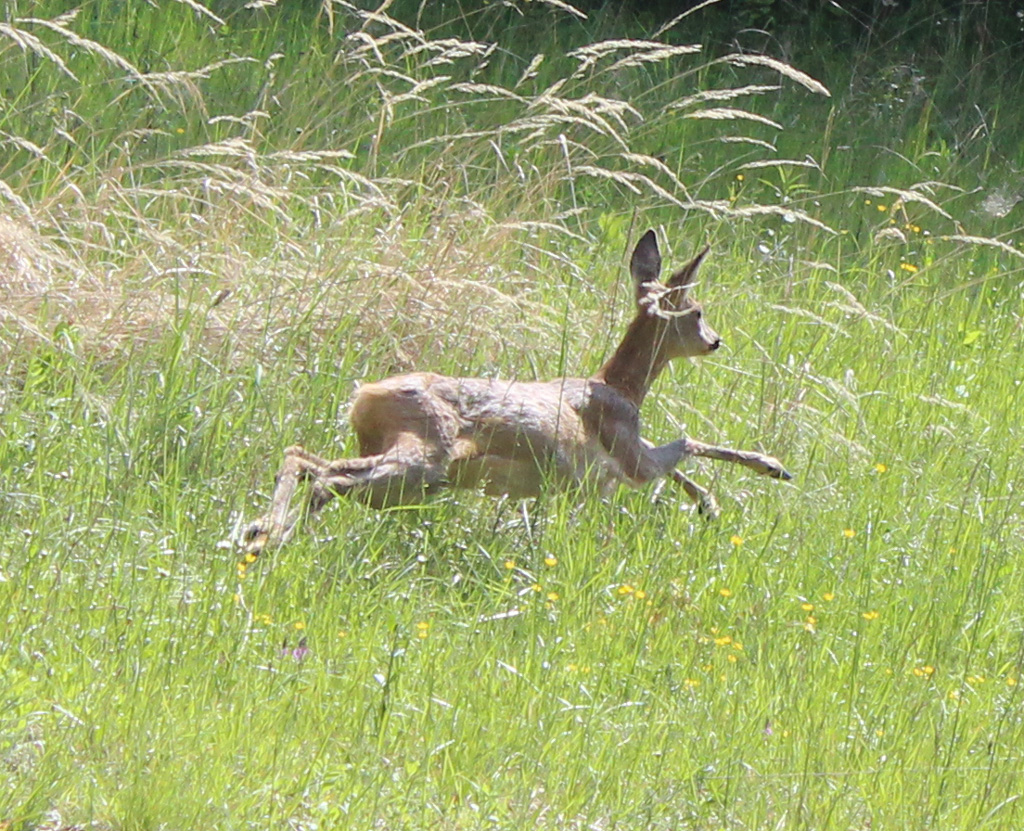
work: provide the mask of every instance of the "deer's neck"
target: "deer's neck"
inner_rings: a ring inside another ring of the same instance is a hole
[[[619,391],[639,408],[652,384],[669,360],[662,347],[663,337],[662,327],[655,325],[651,319],[640,316],[632,322],[622,342],[611,357],[591,379],[603,383]]]

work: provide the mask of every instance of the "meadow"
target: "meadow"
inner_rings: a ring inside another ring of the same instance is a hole
[[[979,37],[973,20],[935,15],[892,37],[830,42],[817,18],[790,42],[706,8],[665,20],[550,1],[479,4],[229,3],[8,0],[0,34],[0,543],[0,829],[223,829],[1018,829],[1024,819],[1024,620],[1022,442],[1024,116],[1019,59]],[[712,489],[724,510],[707,523],[672,484],[585,501],[564,493],[521,504],[463,492],[380,513],[340,499],[284,548],[247,563],[236,546],[241,527],[265,510],[283,448],[296,442],[328,455],[354,454],[343,413],[357,383],[412,369],[523,379],[590,374],[614,347],[633,310],[627,256],[646,228],[657,229],[669,268],[711,245],[696,293],[725,345],[709,359],[675,364],[658,382],[643,411],[646,435],[660,442],[687,436],[777,454],[796,478],[782,483],[716,463],[688,463],[684,472]]]

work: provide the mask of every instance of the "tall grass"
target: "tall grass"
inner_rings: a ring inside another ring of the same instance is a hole
[[[99,0],[79,8],[11,0],[0,33],[1,348],[8,366],[0,391],[0,664],[0,822],[4,828],[812,828],[1017,828],[1024,631],[1020,617],[1021,441],[1019,153],[1014,83],[954,40],[919,53],[814,48],[802,73],[780,43],[743,31],[726,47],[705,10],[661,28],[602,11],[585,18],[557,3],[491,7],[450,20],[440,6],[118,4]],[[697,468],[726,508],[717,524],[704,523],[670,487],[581,504],[561,494],[527,506],[464,494],[381,514],[344,502],[280,553],[240,570],[231,535],[264,507],[281,449],[295,442],[339,455],[354,450],[340,415],[357,381],[411,368],[524,378],[590,372],[614,344],[631,307],[624,256],[643,228],[658,227],[673,262],[708,240],[714,249],[699,294],[728,349],[662,380],[644,411],[647,433],[765,446],[799,475],[786,485],[718,467]],[[970,80],[962,109],[949,105],[953,77]]]

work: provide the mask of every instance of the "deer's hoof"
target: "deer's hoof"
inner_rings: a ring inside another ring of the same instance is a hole
[[[769,477],[784,480],[790,480],[794,477],[787,471],[779,460],[773,457],[765,456],[760,460],[760,473]]]
[[[268,548],[272,546],[272,533],[263,519],[252,522],[242,533],[241,546],[245,554],[258,556]]]
[[[720,514],[720,507],[716,499],[709,492],[701,496],[697,504],[698,513],[708,521],[712,521],[717,520]]]

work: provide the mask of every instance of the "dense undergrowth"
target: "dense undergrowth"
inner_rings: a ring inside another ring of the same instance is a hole
[[[930,17],[933,30],[828,43],[824,18],[797,29],[740,28],[710,7],[675,20],[638,17],[610,6],[579,12],[555,2],[479,6],[390,3],[371,11],[344,4],[10,3],[0,26],[0,352],[0,620],[0,828],[797,828],[1013,828],[1019,825],[1024,630],[1019,609],[1021,389],[1021,118],[1011,46],[983,40],[971,19]],[[341,417],[356,382],[410,369],[525,378],[590,373],[615,344],[633,303],[624,261],[645,228],[657,228],[670,265],[711,244],[699,296],[727,348],[661,379],[643,414],[651,438],[694,437],[774,452],[798,475],[787,485],[708,465],[691,470],[724,504],[722,519],[705,524],[671,487],[580,504],[564,494],[524,506],[465,494],[382,514],[341,503],[283,551],[243,568],[230,538],[263,507],[282,448],[295,442],[338,455],[355,451]]]

